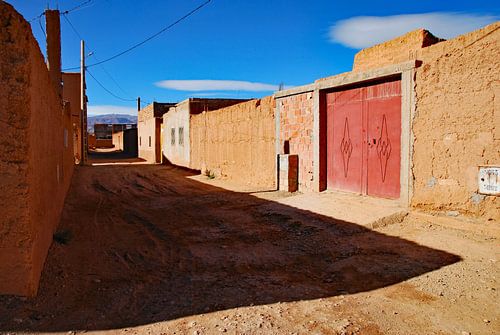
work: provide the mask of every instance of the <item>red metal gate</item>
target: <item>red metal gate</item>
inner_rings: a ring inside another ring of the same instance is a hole
[[[327,120],[327,188],[332,189],[389,198],[399,198],[400,190],[400,182],[401,92],[401,83],[399,79],[378,84],[326,94]]]

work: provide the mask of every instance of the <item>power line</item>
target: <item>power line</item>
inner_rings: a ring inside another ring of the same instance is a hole
[[[43,33],[45,37],[46,39],[47,37],[47,35],[45,29],[44,29],[42,24],[41,21],[41,17],[39,17],[38,20],[39,26]]]
[[[82,40],[84,40],[84,39],[81,34],[80,34],[71,22],[67,17],[65,13],[62,14],[63,17],[67,22],[78,37]]]
[[[67,14],[79,9],[93,1],[94,0],[87,0],[72,8],[68,10],[61,12],[61,14]]]
[[[86,70],[86,71],[96,82],[99,86],[111,95],[116,98],[123,101],[128,101],[128,102],[132,101],[136,101],[138,99],[126,99],[119,96],[115,94],[104,86],[102,83],[97,80],[91,72],[87,69]]]
[[[132,46],[127,49],[112,56],[102,61],[88,65],[87,67],[91,67],[105,63],[125,54],[129,52],[146,43],[156,37],[175,26],[207,5],[212,1],[208,0],[202,4],[189,12],[174,22],[142,41]],[[63,70],[72,70],[80,68],[78,67],[74,67],[65,69]]]
[[[67,16],[67,13],[63,13],[62,15],[74,32],[81,40],[85,40],[83,37],[76,28],[71,22]],[[127,95],[128,95],[118,83],[104,67],[103,65],[100,65],[101,68],[109,77],[116,85],[121,91]],[[93,75],[91,75],[98,83],[104,89],[109,93],[115,97],[121,100],[128,101],[134,101],[137,99],[127,99],[120,97],[113,93],[108,89],[106,88],[99,82],[97,80]]]
[[[84,6],[95,0],[87,0],[72,8],[71,9],[60,12],[61,15],[68,14],[74,11],[79,9],[83,9],[82,7],[86,8]],[[42,13],[28,21],[30,23],[41,18],[41,17],[45,15],[45,12],[42,12]]]
[[[43,11],[42,13],[28,21],[30,23],[35,22],[33,21],[38,20],[45,14]]]

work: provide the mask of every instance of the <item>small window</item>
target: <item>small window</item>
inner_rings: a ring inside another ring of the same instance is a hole
[[[184,144],[184,131],[183,127],[179,127],[178,132],[178,139],[179,145],[183,146]]]
[[[143,138],[139,137],[139,145],[142,146],[142,139]]]
[[[175,128],[171,128],[171,145],[175,145]]]
[[[149,147],[151,147],[151,136],[149,136]]]

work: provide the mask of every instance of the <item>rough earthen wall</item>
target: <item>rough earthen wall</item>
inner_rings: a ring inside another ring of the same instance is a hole
[[[69,141],[69,148],[64,147],[64,128],[69,118],[64,112],[61,96],[51,80],[42,54],[31,32],[30,25],[7,3],[0,1],[0,106],[0,180],[2,212],[0,219],[0,294],[36,295],[41,272],[54,231],[58,223],[65,196],[69,186],[73,166],[68,166],[65,157],[72,148]]]
[[[156,119],[154,115],[154,104],[150,104],[143,109],[138,113],[138,123],[137,123],[139,144],[138,151],[139,157],[151,163],[155,163],[156,159],[155,151]],[[151,147],[149,144],[149,137],[151,137]]]
[[[123,131],[119,131],[112,134],[112,144],[116,150],[122,150],[122,152],[124,148],[123,143],[124,142],[123,135]]]
[[[80,73],[62,73],[63,84],[63,100],[69,103],[69,105],[71,116],[71,128],[69,136],[73,137],[73,146],[74,160],[78,163],[81,158],[82,143],[81,134],[81,106],[80,108],[81,100]]]
[[[423,29],[418,29],[402,36],[374,46],[362,50],[355,55],[353,66],[353,72],[362,71],[394,64],[400,63],[411,60],[416,59],[416,53],[421,49],[428,46],[442,41],[443,40],[434,36],[428,31]]]
[[[500,22],[485,28],[449,41],[443,42],[421,50],[417,56],[423,63],[416,73],[416,115],[414,119],[413,130],[415,137],[413,163],[414,185],[413,206],[430,209],[456,210],[461,212],[478,215],[488,219],[500,220],[500,202],[498,197],[478,195],[477,165],[500,164]]]
[[[297,154],[299,159],[298,168],[298,173],[299,191],[314,191],[313,178],[313,109],[314,101],[312,92],[307,92],[277,99],[276,104],[279,111],[280,120],[279,131],[280,135],[279,142],[280,148],[280,153],[285,153],[285,141],[288,141],[289,149],[289,154]]]
[[[262,99],[252,100],[217,110],[191,116],[190,126],[191,168],[199,170],[207,170],[214,174],[241,184],[247,184],[252,186],[274,188],[276,179],[274,98],[270,96]]]
[[[498,197],[478,194],[477,174],[479,165],[500,165],[500,159],[500,42],[500,22],[496,23],[448,41],[430,40],[426,44],[421,31],[415,31],[401,37],[359,52],[355,58],[354,70],[358,71],[372,69],[412,59],[422,61],[421,66],[416,69],[415,84],[415,114],[412,127],[414,137],[413,166],[414,187],[413,191],[412,206],[432,210],[452,210],[496,220],[500,220],[500,207]]]

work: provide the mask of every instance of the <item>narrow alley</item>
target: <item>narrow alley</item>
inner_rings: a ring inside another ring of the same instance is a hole
[[[107,330],[140,333],[151,330],[155,333],[199,333],[212,332],[251,333],[257,329],[266,333],[280,334],[321,332],[336,334],[410,334],[412,325],[418,324],[423,332],[437,334],[471,328],[495,332],[486,321],[492,318],[498,301],[497,292],[493,290],[498,264],[490,260],[491,251],[498,239],[429,224],[411,215],[402,223],[375,230],[286,206],[274,201],[286,195],[279,192],[248,193],[231,191],[211,185],[207,176],[193,176],[185,170],[159,165],[126,165],[104,165],[77,167],[63,211],[62,219],[49,252],[37,297],[31,300],[19,297],[0,296],[0,331],[62,332],[83,330],[87,332]],[[460,296],[467,304],[456,305],[451,303]]]
[[[500,57],[500,8],[485,0],[444,2],[394,2],[390,5],[365,0],[354,4],[331,1],[241,1],[195,0],[184,1],[0,0],[0,323],[0,335],[34,334],[241,335],[500,335]]]

